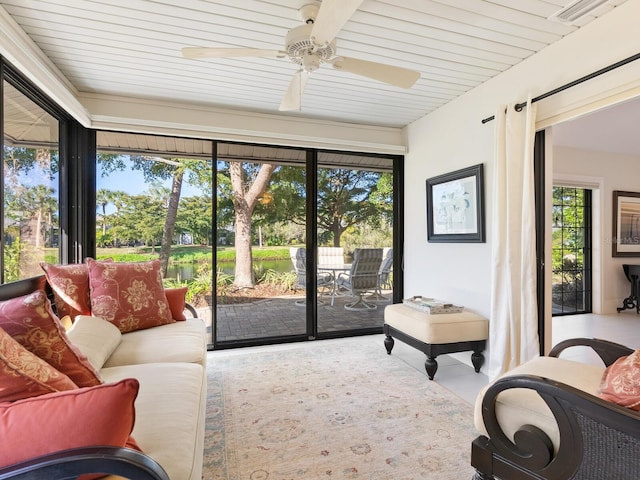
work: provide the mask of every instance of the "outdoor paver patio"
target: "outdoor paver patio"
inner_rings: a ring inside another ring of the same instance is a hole
[[[250,303],[240,304],[218,305],[216,313],[217,342],[239,341],[267,337],[275,337],[295,335],[302,335],[306,333],[306,309],[304,305],[296,305],[295,301],[303,297],[281,297],[259,300]],[[353,301],[353,297],[336,297],[333,307],[328,299],[322,298],[322,304],[318,304],[318,333],[326,333],[376,327],[382,328],[384,320],[384,309],[391,301],[376,302],[378,308],[374,310],[358,311],[349,311],[344,308],[345,303]],[[198,309],[199,316],[207,321],[210,327],[212,321],[211,310],[207,307]]]

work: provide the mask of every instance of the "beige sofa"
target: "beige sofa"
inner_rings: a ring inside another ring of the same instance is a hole
[[[70,340],[84,353],[99,372],[105,382],[113,382],[126,378],[136,378],[140,385],[135,405],[136,418],[132,436],[145,454],[157,461],[166,472],[171,480],[200,480],[202,473],[204,434],[206,410],[206,331],[203,320],[193,319],[123,334],[112,324],[96,317],[79,316],[67,334]]]

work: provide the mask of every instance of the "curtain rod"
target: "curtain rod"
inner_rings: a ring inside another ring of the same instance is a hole
[[[640,59],[640,53],[639,53],[617,62],[571,82],[531,99],[531,104],[551,96],[603,74],[632,62],[636,60]],[[519,112],[525,107],[527,102],[515,104],[514,109]],[[487,123],[495,119],[495,115],[482,119],[483,124]]]

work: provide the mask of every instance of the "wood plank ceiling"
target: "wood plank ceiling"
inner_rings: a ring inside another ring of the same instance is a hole
[[[181,57],[181,47],[189,46],[246,47],[282,50],[286,31],[301,24],[297,10],[305,0],[0,0],[0,4],[66,77],[79,92],[160,99],[266,113],[277,113],[281,99],[297,66],[285,59],[253,58],[190,60]],[[573,24],[547,19],[574,0],[366,0],[337,35],[338,54],[410,68],[421,72],[421,79],[408,91],[334,69],[327,65],[311,75],[304,97],[301,111],[286,112],[290,115],[371,125],[401,127],[427,114],[572,32],[626,0],[610,0]]]

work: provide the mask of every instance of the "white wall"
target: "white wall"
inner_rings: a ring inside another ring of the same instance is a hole
[[[490,310],[490,289],[492,273],[490,268],[493,185],[494,123],[481,124],[481,120],[491,115],[508,103],[522,102],[529,94],[534,97],[611,64],[640,52],[640,38],[636,21],[640,16],[640,1],[631,0],[504,73],[451,102],[437,111],[409,125],[405,130],[408,148],[405,171],[405,260],[404,264],[405,296],[419,294],[438,297],[464,305],[488,317]],[[487,244],[436,244],[426,242],[425,179],[482,162],[485,166]],[[597,106],[640,94],[640,60],[538,103],[538,128],[544,127],[557,121],[587,112]]]
[[[627,263],[637,263],[637,259],[612,256],[613,190],[630,191],[640,191],[640,158],[636,156],[624,155],[607,152],[602,152],[555,146],[553,152],[553,169],[554,177],[560,177],[564,179],[592,177],[602,179],[602,190],[600,194],[602,201],[600,240],[602,248],[600,258],[600,265],[601,269],[599,281],[602,291],[593,293],[600,296],[603,302],[599,311],[594,308],[594,313],[615,313],[617,307],[622,306],[622,300],[629,295],[630,285],[623,273],[622,264]]]

